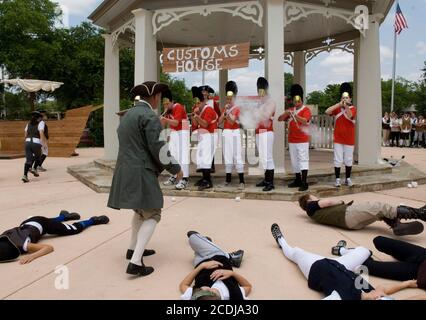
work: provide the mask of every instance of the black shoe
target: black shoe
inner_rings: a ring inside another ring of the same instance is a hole
[[[142,264],[142,266],[139,266],[132,263],[129,263],[128,267],[127,268],[126,273],[129,274],[137,276],[146,276],[154,272],[154,268]]]
[[[204,179],[201,179],[197,181],[194,185],[194,186],[198,187],[202,184],[203,180]]]
[[[39,177],[39,173],[38,173],[37,169],[30,169],[29,172],[33,174],[35,177]]]
[[[290,188],[300,188],[302,183],[300,182],[302,181],[295,180],[287,186]]]
[[[239,268],[241,265],[244,254],[244,250],[238,250],[234,252],[232,252],[229,254],[230,256],[231,263],[233,267]]]
[[[149,249],[145,249],[143,253],[143,256],[150,256],[155,254],[156,252],[155,250]],[[134,251],[135,250],[132,250],[128,249],[126,253],[126,259],[129,260],[132,258]]]
[[[90,219],[93,221],[93,225],[97,225],[110,223],[109,222],[109,218],[107,216],[104,215],[100,216],[95,216]]]
[[[198,191],[201,191],[212,188],[213,187],[212,183],[204,180],[198,187]]]
[[[266,182],[267,181],[263,180],[261,181],[255,185],[257,186],[255,187],[265,187],[266,186]]]
[[[265,185],[265,186],[262,190],[262,191],[267,192],[271,191],[275,189],[274,185],[271,183],[266,182]]]
[[[60,214],[59,215],[64,217],[64,221],[79,220],[81,219],[81,217],[78,213],[74,213],[76,212],[71,213],[65,210],[61,210]]]
[[[301,192],[306,191],[310,188],[309,187],[308,183],[302,183],[299,188],[298,191]]]
[[[279,238],[282,237],[283,237],[283,235],[279,227],[275,222],[271,227],[271,231],[272,235],[276,241],[279,247],[281,248],[281,246],[278,241]]]
[[[397,209],[397,218],[400,219],[410,220],[411,219],[418,219],[424,221],[426,221],[426,211],[425,207],[419,208],[419,209],[407,206],[398,206]]]
[[[424,231],[424,227],[423,224],[417,221],[412,222],[408,223],[403,223],[399,222],[395,224],[393,228],[392,228],[394,235],[398,236],[415,235],[422,233]]]

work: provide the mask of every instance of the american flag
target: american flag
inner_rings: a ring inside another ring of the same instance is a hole
[[[395,22],[395,26],[394,24],[396,34],[399,35],[404,29],[408,28],[408,25],[406,20],[403,14],[399,5],[398,3],[397,5]]]

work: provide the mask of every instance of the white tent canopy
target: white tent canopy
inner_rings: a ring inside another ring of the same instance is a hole
[[[2,80],[1,83],[9,84],[12,85],[19,86],[24,90],[28,92],[37,92],[41,90],[49,92],[52,92],[59,88],[59,87],[64,84],[61,82],[57,82],[41,80],[23,79],[10,79],[6,80]]]

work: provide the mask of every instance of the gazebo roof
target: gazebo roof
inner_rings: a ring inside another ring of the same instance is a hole
[[[328,3],[329,10],[335,10],[348,13],[355,12],[355,8],[359,5],[367,5],[370,14],[377,14],[385,18],[395,0],[341,0],[337,1],[329,0],[307,0],[303,1],[295,0],[286,3],[308,6],[308,15],[288,24],[285,29],[285,43],[286,51],[293,51],[302,50],[324,46],[323,41],[328,38],[335,39],[335,43],[351,40],[359,37],[359,32],[347,19],[334,15],[327,17],[326,11]],[[172,24],[161,29],[157,34],[158,47],[169,46],[186,46],[209,45],[224,43],[250,42],[252,46],[260,46],[264,44],[264,21],[260,25],[225,12],[216,12],[206,16],[199,14],[188,14]],[[94,23],[110,32],[118,29],[124,24],[133,18],[132,10],[140,8],[154,11],[185,7],[204,6],[211,6],[221,4],[228,4],[232,1],[212,0],[105,0],[89,17]],[[128,39],[132,38],[131,30],[127,30],[122,37]],[[300,14],[299,8],[293,8],[288,14]]]

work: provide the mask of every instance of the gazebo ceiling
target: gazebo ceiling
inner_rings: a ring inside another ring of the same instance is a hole
[[[198,14],[192,14],[185,17],[160,30],[157,34],[158,46],[181,46],[210,45],[222,43],[250,42],[252,46],[260,46],[264,44],[264,22],[262,27],[240,17],[234,17],[230,14],[222,12],[215,12],[205,17]],[[328,18],[321,14],[316,13],[291,23],[285,27],[285,41],[286,51],[293,51],[318,47],[323,45],[322,41],[328,37],[333,38],[338,42],[350,40],[359,36],[359,31],[355,30],[353,26],[342,19],[334,16]],[[89,17],[95,24],[102,27],[111,32],[117,29],[133,17],[132,10],[139,8],[151,10],[205,5],[224,4],[232,1],[213,0],[119,0],[105,0]],[[354,11],[357,5],[367,5],[371,13],[380,13],[386,16],[394,0],[373,1],[369,0],[330,0],[330,7]],[[292,1],[302,3],[313,4],[325,7],[326,0],[309,0],[305,1]],[[127,34],[128,38],[132,35]]]

